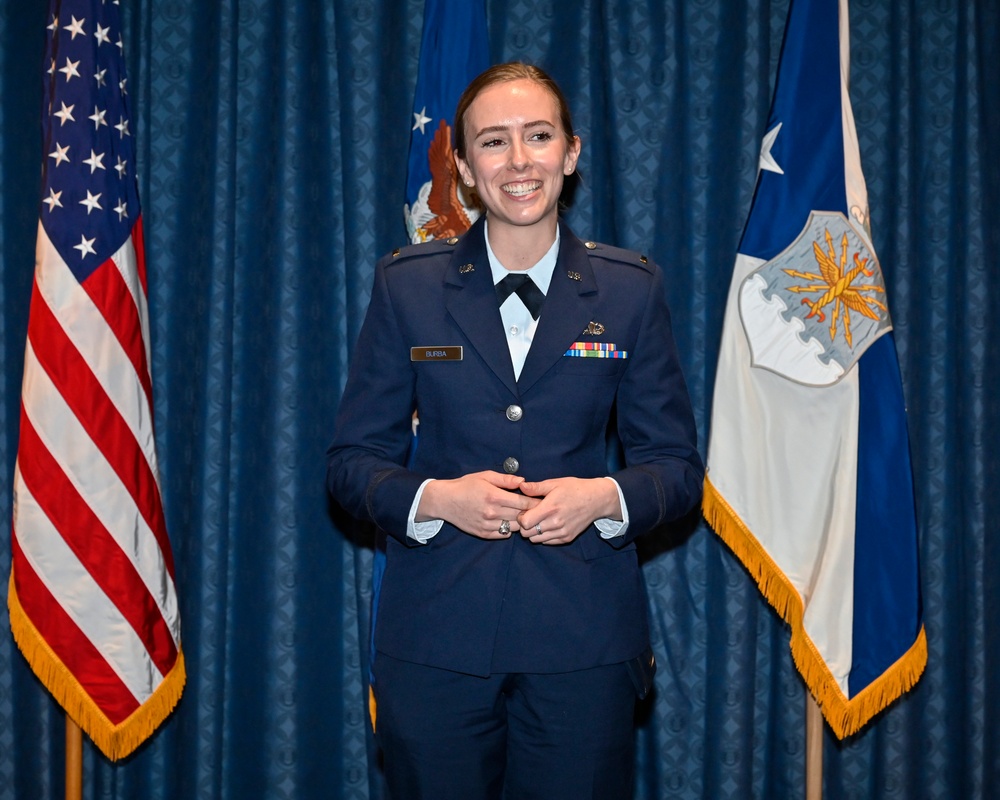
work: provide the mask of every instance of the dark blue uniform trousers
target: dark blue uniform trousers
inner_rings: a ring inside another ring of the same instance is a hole
[[[624,663],[565,673],[550,674],[504,673],[483,678],[394,659],[378,653],[376,737],[383,751],[385,775],[391,800],[502,800],[629,800],[632,790],[636,690]]]

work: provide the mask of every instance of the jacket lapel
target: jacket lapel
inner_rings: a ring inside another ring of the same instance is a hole
[[[517,391],[509,349],[503,329],[484,240],[484,219],[480,218],[459,240],[445,275],[445,301],[447,310],[481,358],[515,395]]]
[[[560,223],[560,243],[559,254],[536,331],[517,385],[519,392],[526,391],[562,358],[570,345],[580,339],[596,308],[598,291],[590,260],[582,244],[564,224]]]

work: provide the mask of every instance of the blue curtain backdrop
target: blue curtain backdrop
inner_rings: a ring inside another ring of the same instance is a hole
[[[422,13],[420,0],[125,0],[126,36],[149,260],[156,418],[166,510],[177,566],[190,683],[174,716],[135,755],[115,767],[85,745],[85,798],[381,798],[383,793],[367,724],[364,689],[372,533],[336,514],[324,494],[324,454],[355,338],[367,306],[374,258],[405,241],[401,209]],[[849,742],[825,736],[825,786],[827,799],[996,798],[1000,781],[1000,632],[1000,468],[1000,345],[1000,8],[990,0],[855,0],[852,4],[852,94],[870,195],[875,243],[885,272],[908,402],[919,518],[929,665],[917,688]],[[566,216],[578,234],[647,252],[665,267],[676,330],[704,445],[727,285],[752,189],[788,0],[488,0],[491,58],[532,60],[549,69],[567,91],[584,144],[581,186]],[[702,523],[644,546],[652,628],[660,670],[640,728],[636,798],[800,798],[804,779],[804,690],[788,654],[788,634],[740,566]],[[0,579],[8,576],[10,500],[41,164],[39,122],[44,3],[6,0],[0,6],[0,253],[0,415]],[[2,629],[0,636],[0,798],[57,798],[63,793],[63,717]]]

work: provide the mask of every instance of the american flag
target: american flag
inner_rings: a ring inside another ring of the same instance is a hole
[[[46,31],[42,105],[43,163],[35,273],[26,344],[18,457],[14,480],[12,568],[8,599],[13,636],[37,675],[67,712],[111,760],[126,756],[148,737],[177,704],[185,679],[173,560],[162,507],[153,429],[148,316],[142,230],[118,4],[99,0],[51,0]]]

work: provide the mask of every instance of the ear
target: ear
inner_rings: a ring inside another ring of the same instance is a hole
[[[475,185],[474,177],[470,168],[467,162],[456,154],[454,156],[456,165],[463,182],[466,186],[471,187]]]
[[[572,144],[568,147],[566,156],[564,160],[564,174],[569,175],[574,172],[581,152],[582,144],[579,136],[574,136]]]

